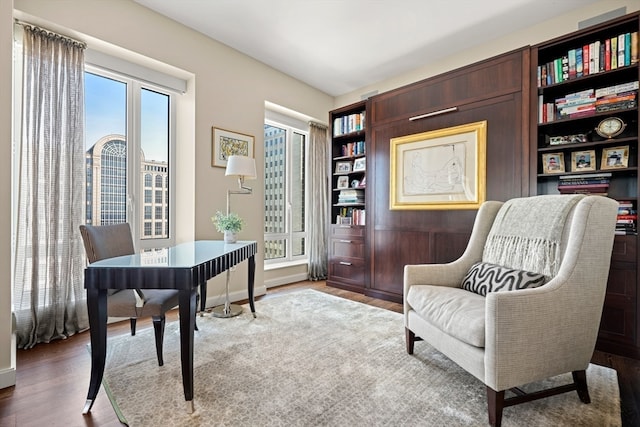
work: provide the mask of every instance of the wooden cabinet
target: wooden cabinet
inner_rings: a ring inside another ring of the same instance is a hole
[[[638,48],[639,14],[635,13],[548,41],[531,48],[531,102],[532,118],[531,153],[534,189],[531,193],[546,194],[580,192],[606,195],[627,204],[630,212],[626,218],[620,217],[612,258],[610,273],[597,348],[630,357],[640,357],[640,344],[638,333],[640,318],[638,310],[637,239],[638,173],[638,80],[639,75]],[[610,135],[598,133],[598,127],[608,127],[608,120],[614,125],[622,123],[621,128]]]
[[[366,285],[365,270],[365,248],[367,151],[366,130],[367,121],[366,102],[359,102],[330,112],[331,134],[331,145],[329,167],[329,174],[331,178],[329,191],[331,196],[329,217],[330,217],[328,249],[328,285],[362,292]]]

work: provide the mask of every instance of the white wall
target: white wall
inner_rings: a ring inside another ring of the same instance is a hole
[[[538,25],[532,26],[485,44],[451,56],[435,63],[431,63],[407,73],[359,89],[335,98],[334,109],[360,100],[362,95],[376,91],[382,93],[483,60],[504,53],[530,45],[534,45],[566,34],[579,29],[577,23],[619,8],[626,7],[626,13],[630,13],[640,10],[640,0],[602,0],[544,22]]]

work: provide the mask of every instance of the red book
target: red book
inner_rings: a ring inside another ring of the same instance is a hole
[[[610,39],[606,39],[605,42],[605,71],[607,71],[611,69],[611,44]]]
[[[583,76],[585,76],[590,74],[589,63],[589,46],[588,44],[583,46]]]

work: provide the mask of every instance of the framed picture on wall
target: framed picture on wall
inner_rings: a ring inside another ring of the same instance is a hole
[[[232,155],[240,155],[254,158],[254,136],[239,133],[219,128],[213,127],[212,130],[212,166],[226,168],[228,158]]]

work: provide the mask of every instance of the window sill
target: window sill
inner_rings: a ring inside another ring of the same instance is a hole
[[[301,265],[305,265],[309,263],[307,259],[302,259],[300,260],[292,261],[269,264],[265,263],[264,266],[264,271],[268,271],[286,268],[293,267]]]

